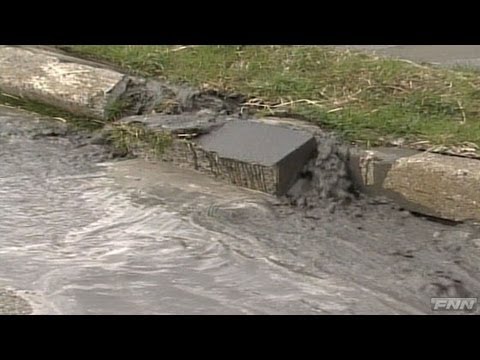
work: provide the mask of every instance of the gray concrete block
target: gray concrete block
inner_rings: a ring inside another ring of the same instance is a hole
[[[439,218],[455,221],[464,221],[469,220],[480,221],[480,161],[473,159],[420,152],[412,150],[395,148],[376,148],[372,150],[360,150],[352,151],[350,157],[350,171],[357,189],[370,195],[390,198],[407,210]]]
[[[307,132],[294,130],[282,127],[255,122],[236,120],[227,123],[217,130],[199,138],[197,144],[206,151],[216,154],[220,158],[269,167],[275,170],[277,174],[275,195],[284,195],[296,180],[300,171],[316,151],[316,142],[313,136]]]

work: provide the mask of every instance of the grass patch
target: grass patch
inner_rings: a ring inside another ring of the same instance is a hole
[[[417,65],[407,61],[388,59],[346,49],[334,49],[321,46],[87,46],[63,46],[65,50],[87,58],[109,62],[118,66],[131,73],[167,79],[174,82],[185,82],[198,87],[245,94],[250,98],[244,106],[270,114],[286,113],[301,116],[323,127],[339,132],[348,140],[379,145],[387,143],[392,138],[403,138],[409,142],[425,141],[432,144],[455,145],[468,142],[480,145],[480,76],[478,71],[464,68],[450,69]]]
[[[0,104],[9,107],[16,108],[36,113],[40,115],[53,118],[65,122],[79,130],[94,131],[103,128],[105,124],[104,122],[91,118],[83,116],[73,115],[71,113],[49,105],[28,100],[0,92]]]
[[[170,146],[173,140],[170,134],[150,131],[141,126],[120,124],[112,127],[110,138],[112,139],[114,146],[122,152],[130,154],[142,153],[145,154],[150,154],[156,157],[160,156],[168,146]]]
[[[5,94],[0,92],[0,105],[24,110],[38,114],[47,117],[56,119],[64,122],[78,130],[93,132],[97,130],[105,129],[109,129],[109,136],[112,145],[122,153],[131,154],[141,151],[157,156],[161,155],[164,151],[171,143],[172,139],[169,134],[157,132],[151,132],[140,126],[120,124],[114,124],[87,117],[73,115],[70,113],[54,107],[40,103],[35,102],[14,96]],[[111,109],[113,117],[117,108],[116,105]]]

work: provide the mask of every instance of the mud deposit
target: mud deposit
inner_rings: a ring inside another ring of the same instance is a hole
[[[13,295],[20,294],[34,314],[286,314],[430,314],[430,297],[477,297],[480,291],[480,229],[473,224],[445,225],[413,216],[382,199],[370,199],[353,195],[343,163],[344,149],[334,139],[324,142],[319,157],[305,168],[304,177],[284,200],[260,193],[233,187],[190,171],[137,159],[116,159],[115,154],[93,136],[71,132],[61,121],[44,119],[0,107],[0,313],[24,313],[24,307],[10,306]]]

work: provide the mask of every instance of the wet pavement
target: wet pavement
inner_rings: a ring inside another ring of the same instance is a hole
[[[480,45],[343,45],[339,47],[349,47],[354,49],[372,51],[376,53],[409,60],[447,66],[463,66],[480,67]]]
[[[96,144],[89,135],[73,132],[60,121],[40,117],[12,109],[0,107],[0,303],[0,313],[69,314],[430,314],[430,297],[447,296],[477,296],[480,291],[480,228],[472,224],[450,226],[416,217],[381,199],[356,199],[345,206],[319,201],[312,207],[292,207],[281,200],[265,194],[228,185],[187,170],[139,159],[114,159],[108,147]]]

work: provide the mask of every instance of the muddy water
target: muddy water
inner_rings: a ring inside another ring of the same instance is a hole
[[[220,183],[192,172],[138,159],[114,160],[108,148],[94,144],[88,136],[70,133],[63,123],[56,120],[37,119],[28,114],[0,108],[0,291],[10,296],[0,296],[0,313],[23,313],[28,309],[34,313],[51,314],[393,314],[430,313],[430,296],[479,296],[480,230],[473,225],[449,226],[414,217],[383,201],[357,200],[344,208],[320,202],[314,207],[293,208],[270,196]]]

